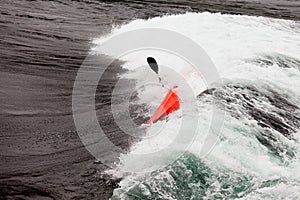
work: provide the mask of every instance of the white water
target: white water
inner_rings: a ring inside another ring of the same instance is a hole
[[[241,79],[245,82],[250,81],[260,85],[267,84],[280,93],[287,94],[292,102],[300,102],[300,73],[298,69],[283,69],[276,65],[266,68],[247,61],[253,59],[262,54],[276,53],[300,59],[300,23],[291,21],[261,17],[256,17],[202,13],[189,13],[181,15],[160,17],[147,20],[135,20],[128,24],[115,28],[110,35],[94,40],[96,47],[92,50],[105,54],[97,46],[110,38],[127,31],[143,28],[155,27],[171,30],[182,34],[192,39],[206,51],[216,66],[222,78],[229,80]],[[239,172],[252,174],[258,177],[269,179],[281,177],[287,181],[286,185],[282,183],[273,187],[261,189],[248,195],[245,199],[276,198],[284,198],[295,199],[300,196],[300,164],[298,155],[287,165],[281,165],[268,155],[267,149],[258,142],[252,133],[256,130],[253,126],[255,122],[246,119],[237,120],[227,115],[224,122],[224,128],[220,134],[221,140],[209,155],[205,158],[205,162],[212,167],[226,168]],[[166,123],[160,133],[154,136],[146,138],[140,142],[132,146],[131,152],[120,157],[121,161],[118,167],[114,172],[115,175],[126,176],[128,169],[142,171],[141,168],[155,165],[162,166],[168,162],[167,155],[159,157],[155,160],[134,160],[133,154],[146,154],[167,146],[176,134],[182,118],[180,112],[176,112],[167,122],[158,122],[148,129],[148,133]],[[146,65],[145,58],[150,54],[159,59],[160,64],[174,67],[185,76],[189,72],[184,72],[188,64],[162,52],[141,51],[122,57],[123,60],[127,61],[124,67],[132,70],[125,76],[137,78],[137,85],[156,81],[156,76],[149,71],[140,78],[143,71],[138,67]],[[189,149],[181,149],[180,143],[175,151],[182,151],[187,150],[197,155],[211,123],[211,105],[200,105],[200,121],[197,138]],[[159,97],[167,91],[157,86],[153,96],[141,95],[141,101],[158,105]],[[191,85],[197,92],[205,90],[204,81],[199,77],[198,82],[192,81]],[[289,145],[299,150],[300,146],[299,140],[300,131],[295,134],[296,141],[284,141]],[[131,174],[121,182],[121,187],[126,188],[130,181],[137,175]],[[173,85],[167,74],[162,73],[162,77],[169,85]],[[182,116],[192,118],[197,112],[193,109],[190,116]]]

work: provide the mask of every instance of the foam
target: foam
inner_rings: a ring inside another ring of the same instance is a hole
[[[222,77],[229,80],[241,79],[268,85],[282,93],[287,93],[293,102],[299,102],[300,80],[300,71],[294,68],[284,69],[276,65],[262,67],[254,63],[248,62],[248,60],[254,59],[261,55],[274,53],[300,59],[300,49],[299,30],[294,27],[299,27],[299,22],[261,17],[257,17],[203,13],[186,13],[186,14],[161,17],[145,20],[135,20],[130,23],[114,29],[111,34],[94,40],[96,47],[92,50],[103,54],[99,45],[113,37],[124,32],[137,29],[153,27],[171,30],[182,34],[190,38],[202,47],[213,61]],[[239,121],[227,116],[224,125],[224,129],[220,135],[222,139],[205,159],[211,165],[228,168],[235,171],[251,173],[261,177],[268,178],[280,177],[296,179],[298,185],[300,178],[295,178],[294,174],[299,168],[299,157],[297,157],[290,166],[281,166],[268,155],[267,149],[260,145],[250,133],[256,130],[244,125],[254,123],[250,121]],[[193,139],[195,143],[187,149],[180,149],[180,143],[177,150],[187,150],[197,155],[203,143],[211,122],[211,105],[200,105],[200,110],[192,111],[190,116],[180,116],[180,113],[175,113],[168,121],[166,126],[157,137],[148,138],[134,145],[129,153],[120,157],[121,162],[115,172],[122,176],[119,172],[134,167],[140,168],[139,161],[131,159],[131,154],[152,152],[153,149],[166,146],[176,131],[181,122],[181,117],[192,117],[200,111],[200,122],[197,137]],[[139,67],[145,65],[145,57],[150,54],[159,59],[162,65],[171,66],[180,73],[184,71],[188,64],[165,52],[153,51],[137,52],[121,58],[126,61],[124,67],[131,70],[126,76],[137,79],[137,84],[143,84],[150,80],[157,81],[155,75],[150,75],[149,80],[139,78]],[[253,199],[273,193],[270,197],[276,197],[280,192],[270,192],[270,190],[284,191],[289,187],[283,184],[271,189],[262,189],[253,194]],[[205,89],[205,82],[199,77],[195,77],[196,81],[192,81],[191,85],[198,93]],[[150,161],[144,160],[143,163],[157,164],[163,166],[165,158]],[[283,196],[296,190],[296,186],[290,188]],[[162,78],[168,80],[168,75],[163,73]],[[152,126],[161,126],[160,121]],[[151,104],[153,98],[147,100]],[[146,96],[142,96],[145,101]]]

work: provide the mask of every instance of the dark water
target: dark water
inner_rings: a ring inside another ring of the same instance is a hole
[[[205,11],[265,16],[296,20],[300,20],[300,2],[296,0],[264,1],[224,1],[220,0],[188,1],[94,1],[90,0],[82,1],[15,1],[3,0],[0,6],[0,42],[1,46],[0,61],[0,172],[0,199],[7,199],[108,199],[119,180],[111,180],[108,176],[101,173],[106,167],[100,163],[95,163],[93,158],[82,145],[77,135],[72,116],[71,99],[73,83],[78,69],[92,46],[91,39],[109,32],[113,25],[125,23],[137,18],[148,18],[168,14]],[[115,139],[116,143],[126,149],[130,143],[130,139],[122,134],[113,122],[109,113],[110,93],[115,81],[115,74],[122,71],[119,64],[115,62],[101,82],[107,85],[106,90],[99,91],[97,98],[103,103],[98,108],[98,113],[99,122],[105,125],[107,132]]]

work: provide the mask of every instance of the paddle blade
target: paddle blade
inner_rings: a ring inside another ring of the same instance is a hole
[[[158,74],[158,65],[156,61],[153,57],[149,57],[148,56],[147,61],[151,69],[157,74]]]

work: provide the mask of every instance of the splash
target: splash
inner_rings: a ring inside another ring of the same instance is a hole
[[[94,40],[96,46],[93,51],[103,53],[97,46],[113,36],[130,30],[153,27],[171,30],[182,34],[192,39],[205,50],[217,67],[224,81],[223,85],[206,90],[205,81],[198,77],[188,73],[188,64],[177,58],[163,52],[151,51],[137,52],[121,58],[126,61],[123,67],[130,70],[124,77],[136,78],[138,85],[146,82],[143,70],[138,69],[145,63],[144,58],[148,55],[152,55],[159,60],[160,64],[170,66],[195,80],[192,85],[198,92],[199,109],[191,111],[191,116],[185,116],[176,111],[168,120],[154,124],[159,128],[164,122],[164,126],[159,135],[141,141],[131,147],[131,151],[127,154],[121,155],[118,167],[110,172],[115,175],[123,178],[120,184],[120,188],[115,190],[113,199],[199,199],[234,198],[251,199],[298,198],[299,194],[300,177],[296,170],[299,165],[299,131],[300,111],[298,106],[300,101],[300,60],[299,22],[261,17],[240,16],[205,13],[186,13],[188,14],[160,17],[147,20],[135,20],[128,24],[115,29],[110,35]],[[182,157],[168,166],[164,165],[169,155],[163,155],[155,160],[131,160],[131,154],[140,153],[147,153],[148,149],[162,148],[166,146],[180,127],[180,118],[193,118],[193,115],[200,115],[200,127],[197,131],[197,137],[193,139],[193,144],[187,149],[181,149],[180,143],[175,151],[183,151]],[[217,106],[227,112],[222,131],[219,135],[220,140],[211,153],[205,158],[198,158],[199,149],[203,143],[203,137],[211,124],[211,118],[212,106]],[[142,163],[151,163],[147,167],[154,165],[162,165],[161,170],[143,174],[133,174],[123,173],[128,168],[139,168],[144,167]],[[141,94],[140,99],[146,100],[150,104],[165,92],[157,89],[152,96]],[[162,72],[162,80],[168,80],[168,74]],[[155,76],[149,75],[150,79],[154,80]],[[149,129],[149,134],[154,130]]]

